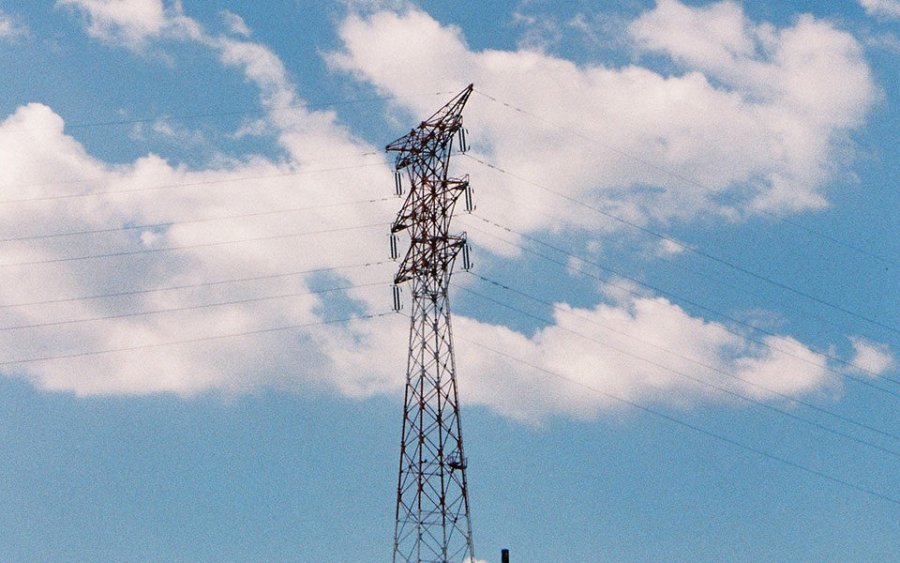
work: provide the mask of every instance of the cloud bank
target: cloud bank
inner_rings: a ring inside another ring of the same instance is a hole
[[[309,110],[291,82],[280,58],[229,14],[231,36],[210,34],[175,3],[59,0],[83,18],[86,32],[100,41],[138,51],[169,41],[193,42],[257,87],[266,115],[256,134],[271,133],[285,153],[276,159],[256,155],[194,170],[149,154],[127,165],[112,165],[90,155],[49,106],[26,104],[0,124],[0,182],[7,190],[0,207],[5,251],[0,273],[7,278],[0,303],[0,362],[5,374],[25,378],[41,388],[84,395],[170,393],[188,397],[201,393],[242,393],[265,387],[290,390],[329,389],[354,397],[400,393],[403,384],[408,321],[395,314],[332,324],[334,318],[380,315],[388,309],[392,265],[370,263],[386,253],[386,231],[395,209],[391,174],[378,149],[355,136],[332,112]],[[663,53],[681,70],[668,75],[635,65],[623,68],[585,67],[532,50],[472,52],[460,32],[415,9],[348,14],[338,30],[344,48],[327,56],[331,66],[396,97],[396,111],[422,116],[443,102],[416,96],[423,81],[433,90],[455,90],[472,79],[486,94],[542,110],[540,119],[519,118],[483,96],[465,117],[477,136],[475,154],[572,197],[595,197],[639,223],[692,220],[707,210],[734,217],[765,209],[791,213],[825,204],[823,192],[846,145],[845,134],[863,121],[876,92],[855,40],[827,23],[804,17],[785,30],[749,21],[736,4],[720,3],[702,9],[664,1],[631,24],[629,31],[641,53]],[[789,336],[772,336],[757,345],[662,298],[650,296],[613,299],[582,310],[559,302],[551,323],[530,336],[476,319],[457,317],[460,371],[465,400],[531,423],[553,415],[591,417],[616,406],[601,394],[586,393],[582,385],[629,400],[688,405],[728,399],[696,378],[760,400],[835,392],[841,381],[823,357]],[[547,212],[574,216],[575,227],[611,232],[618,227],[495,174],[473,167],[474,184],[486,186],[478,208],[524,232],[550,228]],[[681,186],[657,169],[633,166],[603,142],[673,170],[688,170],[703,186]],[[890,353],[876,344],[854,341],[858,361],[878,374],[891,365]],[[841,87],[818,91],[837,72],[842,74]],[[741,204],[723,204],[718,195],[735,194]],[[472,343],[491,343],[499,354]],[[327,157],[349,155],[337,165]]]
[[[725,2],[694,8],[672,0],[664,0],[630,24],[628,33],[638,56],[664,56],[673,67],[665,74],[637,64],[615,69],[598,64],[582,66],[538,51],[472,51],[458,28],[443,25],[417,9],[349,16],[338,29],[345,47],[328,57],[332,67],[349,73],[397,99],[399,105],[416,116],[428,112],[422,101],[411,96],[424,83],[451,90],[473,81],[478,90],[530,112],[525,116],[482,98],[471,104],[466,117],[471,129],[477,132],[476,153],[501,167],[573,197],[599,199],[604,206],[641,223],[692,219],[713,212],[731,217],[765,211],[788,213],[827,206],[826,189],[840,173],[852,149],[846,134],[862,123],[878,94],[858,41],[829,23],[806,16],[783,29],[749,20],[737,3]],[[498,194],[490,208],[493,212],[524,189],[522,185],[482,170],[476,179]],[[546,228],[553,219],[518,208],[511,219],[517,229]],[[557,215],[572,213],[545,195],[531,191],[532,208],[550,208]],[[596,217],[582,220],[593,228],[606,226]]]

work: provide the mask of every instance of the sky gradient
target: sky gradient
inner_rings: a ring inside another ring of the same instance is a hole
[[[900,525],[900,192],[900,108],[900,2],[888,0],[850,2],[502,1],[483,7],[426,1],[61,0],[18,3],[0,0],[0,217],[0,452],[0,555],[9,560],[124,561],[383,561],[390,558],[408,319],[392,312],[387,229],[399,207],[385,146],[472,82],[476,87],[464,113],[471,151],[453,158],[453,173],[470,175],[477,209],[453,220],[472,245],[475,268],[454,275],[451,299],[477,558],[493,562],[507,546],[515,561],[886,560],[895,557]]]

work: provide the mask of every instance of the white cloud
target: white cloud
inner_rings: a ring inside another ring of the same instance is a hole
[[[214,50],[226,66],[234,68],[259,89],[263,107],[276,110],[266,116],[290,158],[286,161],[253,157],[203,170],[175,166],[152,154],[127,165],[111,166],[90,157],[79,143],[63,133],[63,120],[49,108],[38,104],[22,107],[0,127],[0,183],[10,188],[4,199],[27,199],[57,193],[67,185],[58,182],[78,177],[77,192],[133,191],[126,196],[78,198],[59,205],[25,204],[26,209],[0,205],[0,215],[9,218],[9,233],[82,231],[116,226],[177,223],[158,229],[124,232],[105,239],[99,248],[90,238],[46,239],[7,251],[3,263],[38,262],[72,256],[180,247],[176,253],[153,253],[125,263],[102,259],[23,267],[18,288],[5,292],[2,303],[29,303],[50,292],[62,296],[92,295],[141,288],[191,284],[371,262],[384,255],[383,238],[391,212],[375,204],[283,214],[268,212],[358,199],[372,200],[388,194],[392,178],[376,159],[357,156],[357,168],[316,176],[322,155],[374,153],[375,148],[351,137],[330,112],[308,112],[298,98],[281,61],[265,46],[245,40],[207,34],[199,24],[183,14],[179,3],[64,0],[58,4],[83,11],[88,34],[102,41],[140,51],[152,39],[191,41]],[[34,325],[52,319],[97,318],[135,310],[183,309],[192,305],[256,299],[244,306],[235,305],[62,325],[51,340],[34,337],[49,329],[37,328],[1,332],[0,351],[7,360],[65,355],[73,351],[106,350],[195,339],[195,344],[151,347],[135,355],[109,353],[8,367],[42,388],[85,395],[170,392],[185,396],[206,392],[239,393],[262,385],[290,389],[327,384],[350,394],[389,392],[402,384],[399,371],[356,370],[361,375],[348,377],[340,347],[327,356],[333,342],[360,339],[356,351],[366,350],[365,340],[376,341],[383,324],[359,322],[339,328],[318,325],[327,295],[310,294],[311,275],[277,276],[261,284],[220,284],[190,292],[169,291],[140,294],[129,299],[76,301],[52,308],[0,308],[3,326]],[[349,290],[365,310],[387,310],[389,297],[382,288]],[[203,138],[161,119],[147,130],[183,141]],[[335,271],[340,284],[372,282],[372,267]],[[204,340],[212,336],[298,325],[307,327],[250,337]],[[290,234],[380,223],[384,228],[295,237]],[[263,212],[257,218],[186,223],[182,221]],[[250,242],[192,249],[196,245],[250,238]],[[52,267],[59,275],[49,284],[39,272]],[[186,184],[190,188],[160,191],[145,188]],[[293,296],[260,301],[261,296]],[[388,271],[376,275],[388,281]]]
[[[79,11],[86,19],[86,29],[89,35],[110,44],[121,44],[134,50],[142,50],[148,40],[168,35],[175,36],[194,36],[197,32],[196,24],[189,18],[183,17],[180,0],[167,6],[160,0],[57,0],[57,6]]]
[[[868,34],[864,40],[866,45],[872,48],[887,51],[894,54],[900,54],[900,36],[890,33]]]
[[[28,29],[13,18],[0,10],[0,39],[14,39],[28,34]]]
[[[269,129],[269,125],[266,119],[255,119],[253,120],[245,120],[232,135],[232,138],[239,140],[248,137],[256,137],[264,135]]]
[[[190,284],[369,262],[384,254],[383,240],[390,212],[376,205],[346,206],[339,214],[321,210],[292,213],[273,213],[253,218],[187,223],[182,221],[305,207],[348,200],[377,198],[387,193],[391,178],[384,169],[366,168],[329,173],[325,183],[312,172],[322,164],[281,164],[258,158],[229,168],[190,171],[149,154],[127,166],[111,166],[91,157],[73,138],[64,135],[62,119],[45,106],[35,103],[21,108],[0,125],[0,182],[5,188],[3,200],[29,199],[69,191],[75,195],[132,190],[128,195],[0,204],[5,238],[40,233],[81,231],[107,227],[177,222],[152,231],[124,231],[99,238],[90,236],[5,242],[0,275],[15,275],[16,284],[7,284],[0,305],[46,300],[47,294],[63,297],[100,294],[132,289]],[[83,395],[169,392],[185,395],[211,391],[240,392],[262,385],[294,388],[322,380],[342,389],[368,389],[366,381],[378,379],[370,369],[357,378],[337,369],[340,357],[323,355],[330,341],[376,332],[383,324],[370,327],[362,321],[359,327],[332,328],[319,326],[252,337],[148,349],[136,354],[108,354],[4,367],[5,373],[19,373],[41,387]],[[134,311],[182,308],[200,304],[279,295],[294,296],[239,305],[0,332],[0,357],[5,361],[63,355],[78,351],[106,350],[312,323],[323,319],[324,295],[308,294],[313,277],[299,275],[274,278],[261,284],[225,284],[195,289],[141,294],[125,299],[76,301],[52,306],[0,307],[0,327],[40,324],[57,320],[101,317]],[[148,248],[187,247],[177,252],[146,254],[131,260],[105,259],[12,266],[24,262],[46,262],[74,256],[139,251]],[[340,283],[352,285],[390,277],[383,266],[378,274],[364,267],[335,273]],[[352,291],[366,310],[387,310],[389,297],[383,288]],[[290,234],[380,223],[385,227],[297,237]],[[306,135],[318,134],[323,145],[342,145],[340,133],[327,128]],[[191,246],[238,239],[255,239],[240,244],[195,248]],[[159,191],[145,188],[190,183],[186,188]],[[373,149],[344,143],[344,153]],[[76,184],[58,183],[74,178],[85,180]],[[265,179],[226,182],[249,177]]]
[[[48,294],[65,297],[270,275],[264,282],[199,286],[190,291],[160,291],[119,298],[0,308],[0,328],[164,309],[181,311],[0,332],[0,359],[4,372],[25,378],[42,388],[84,395],[170,393],[186,396],[209,392],[238,393],[265,386],[298,391],[323,385],[355,397],[400,392],[403,382],[408,321],[400,315],[325,326],[328,296],[309,293],[316,276],[279,274],[374,261],[386,254],[386,230],[396,202],[281,213],[268,212],[389,196],[393,178],[379,157],[359,156],[360,167],[317,175],[322,157],[376,152],[339,123],[333,112],[308,111],[279,58],[265,45],[231,37],[211,36],[174,6],[162,12],[162,20],[138,29],[116,3],[80,1],[80,7],[115,24],[117,31],[90,23],[87,31],[104,42],[117,37],[129,49],[170,28],[170,18],[180,19],[193,33],[178,36],[211,49],[258,88],[267,119],[285,153],[276,160],[257,156],[195,171],[149,154],[127,165],[112,165],[95,158],[65,132],[62,118],[40,103],[21,107],[0,125],[0,180],[6,201],[57,195],[69,188],[77,198],[0,204],[1,238],[132,225],[170,224],[95,238],[87,235],[5,242],[0,275],[16,275],[16,284],[5,284],[0,306],[44,300]],[[530,336],[499,326],[457,316],[458,358],[465,400],[521,420],[538,421],[553,415],[595,416],[616,403],[469,344],[484,341],[501,351],[600,391],[635,400],[685,404],[723,400],[718,393],[660,366],[714,380],[718,385],[770,401],[776,392],[792,395],[809,394],[837,384],[819,356],[789,337],[770,337],[768,343],[791,354],[749,344],[720,325],[691,316],[665,299],[609,291],[616,301],[583,310],[560,304],[551,325]],[[457,60],[426,78],[431,89],[455,89],[470,68],[494,93],[536,103],[562,87],[590,93],[579,102],[598,112],[609,101],[627,107],[627,96],[699,96],[716,103],[735,103],[733,118],[745,110],[739,95],[714,89],[699,73],[668,79],[645,69],[585,69],[538,53],[470,52],[458,29],[443,27],[420,11],[349,18],[341,29],[347,48],[331,62],[388,90],[387,76],[396,69],[384,50],[404,49],[411,71],[397,75],[397,94],[407,109],[421,116],[433,112],[435,100],[403,97],[420,90],[411,81],[426,62]],[[652,171],[644,177],[609,159],[596,169],[584,163],[597,155],[579,148],[568,135],[532,124],[512,123],[497,106],[472,103],[471,128],[480,134],[479,150],[509,167],[538,175],[544,168],[526,160],[540,154],[553,167],[574,158],[574,171],[540,179],[573,195],[585,178],[602,193],[611,186],[654,180]],[[377,314],[391,306],[387,286],[392,266],[340,270],[334,273],[341,284],[361,285],[384,279],[386,285],[347,291],[359,311]],[[543,228],[547,220],[538,195],[520,207],[508,205],[521,197],[521,186],[498,184],[506,214],[517,228]],[[8,361],[186,340],[192,343],[13,365]],[[128,261],[113,259],[49,262],[73,256],[166,248],[181,248],[175,253],[146,253]],[[622,143],[639,143],[650,131],[648,124],[623,133]],[[224,339],[208,339],[217,335],[251,333],[285,325],[298,329]],[[253,299],[266,296],[291,296],[220,307],[189,308],[217,302]],[[553,106],[551,118],[581,127],[584,121]],[[296,233],[342,229],[365,224],[374,228],[294,237]],[[641,221],[644,209],[634,202],[617,210]],[[197,222],[191,220],[266,212],[260,216]],[[666,142],[676,145],[691,131],[672,132]],[[716,369],[710,370],[659,348],[670,349]],[[712,178],[728,174],[703,160]],[[731,372],[748,382],[722,377],[716,370]],[[196,246],[241,239],[247,242],[217,246]],[[90,197],[107,191],[130,191],[116,196]],[[632,84],[629,91],[617,95],[612,87]],[[698,160],[699,148],[687,147],[685,153]],[[523,127],[521,134],[509,135],[509,127]],[[180,184],[179,189],[146,189]],[[639,335],[643,343],[620,334]]]
[[[686,252],[686,248],[684,244],[677,243],[670,239],[662,239],[657,246],[657,255],[661,257],[671,257]]]
[[[720,3],[698,9],[670,0],[637,18],[629,29],[636,50],[664,54],[680,64],[680,73],[668,75],[637,65],[614,68],[597,65],[576,65],[568,60],[532,51],[472,51],[458,28],[442,25],[420,10],[349,15],[339,28],[343,48],[329,56],[330,64],[372,84],[378,90],[397,97],[397,104],[416,116],[427,113],[429,100],[410,95],[427,90],[458,90],[471,81],[482,91],[538,115],[523,115],[476,95],[467,107],[466,117],[475,154],[533,182],[571,196],[594,201],[637,223],[694,218],[716,212],[739,216],[761,210],[793,212],[827,205],[824,192],[830,181],[843,173],[848,132],[862,124],[878,93],[857,41],[831,24],[805,15],[785,29],[750,21],[736,3]],[[495,197],[478,201],[487,215],[504,216],[516,230],[548,228],[556,217],[577,212],[548,193],[472,164],[473,185],[491,185]],[[622,227],[580,210],[584,226],[606,229]],[[660,169],[691,178],[687,183]],[[508,205],[527,198],[531,206]]]
[[[872,342],[860,337],[849,337],[855,352],[855,355],[851,363],[862,371],[867,372],[874,377],[882,374],[893,368],[896,364],[896,361],[887,345]]]
[[[456,319],[457,334],[466,335],[458,347],[466,352],[459,359],[461,379],[467,400],[480,402],[509,417],[534,422],[556,413],[591,418],[601,411],[622,409],[622,403],[606,395],[644,404],[654,402],[689,406],[702,401],[729,401],[733,398],[695,380],[703,380],[723,389],[759,400],[771,400],[780,395],[797,396],[840,385],[837,377],[827,369],[825,359],[789,337],[770,337],[765,347],[747,342],[721,325],[696,318],[661,297],[632,298],[617,305],[599,305],[591,309],[578,309],[558,304],[553,324],[529,337],[506,328],[467,319]],[[497,354],[475,343],[483,343],[502,354]],[[520,361],[539,369],[524,367]]]
[[[875,16],[879,16],[889,18],[900,18],[900,0],[859,0],[860,5],[864,8],[867,14]]]
[[[482,404],[511,417],[534,422],[551,415],[595,416],[615,403],[470,345],[468,341],[489,342],[497,349],[590,386],[630,400],[693,403],[713,398],[716,393],[658,366],[694,374],[698,365],[618,333],[626,333],[787,394],[808,393],[833,383],[820,367],[749,346],[719,325],[694,318],[664,299],[620,297],[621,303],[582,310],[561,305],[554,324],[529,337],[504,328],[457,316],[460,374],[467,404]],[[401,390],[408,321],[398,314],[374,321],[356,321],[349,326],[317,325],[286,332],[20,365],[14,370],[43,388],[82,395],[172,393],[186,396],[206,392],[238,393],[264,385],[293,390],[326,385],[358,398]],[[262,275],[365,262],[384,253],[381,229],[356,233],[246,243],[218,248],[187,248],[174,255],[148,254],[135,261],[100,260],[16,267],[17,284],[6,284],[2,304],[36,302],[47,295],[72,296]],[[88,230],[118,224],[151,224],[333,202],[337,190],[343,198],[380,196],[392,183],[383,167],[328,176],[327,185],[302,175],[250,183],[218,184],[158,192],[133,192],[128,196],[66,200],[58,203],[0,205],[5,236],[54,231]],[[230,169],[189,171],[149,155],[128,166],[113,167],[90,157],[78,143],[63,133],[63,121],[47,107],[35,104],[21,108],[0,127],[0,165],[9,200],[59,193],[60,185],[32,185],[73,177],[90,180],[78,186],[78,193],[267,176],[288,171],[272,162],[255,161]],[[299,295],[250,305],[193,310],[54,327],[1,332],[0,343],[4,359],[30,358],[176,341],[322,321],[323,296]],[[7,243],[3,263],[33,262],[71,256],[196,244],[388,221],[390,208],[350,206],[339,214],[312,211],[309,215],[270,215],[256,219],[173,225],[169,228],[113,237],[99,248],[95,239],[39,240],[21,244]],[[0,308],[1,326],[18,326],[65,319],[100,317],[129,311],[169,309],[267,295],[303,294],[312,280],[307,275],[273,279],[262,285],[238,284],[134,296],[127,300],[80,301],[46,307]],[[352,290],[364,310],[378,313],[389,306],[386,290]],[[391,275],[386,268],[341,271],[341,283],[368,283]],[[732,390],[770,398],[754,386],[704,373]],[[340,129],[319,129],[321,145],[348,143]],[[789,340],[795,354],[815,362],[818,357]],[[606,347],[599,342],[655,362],[656,366]]]

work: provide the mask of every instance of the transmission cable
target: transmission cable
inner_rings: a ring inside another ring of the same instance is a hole
[[[373,223],[371,224],[301,232],[230,240],[168,247],[153,248],[69,257],[45,259],[41,260],[11,263],[0,263],[0,268],[28,266],[71,262],[116,257],[133,256],[200,248],[208,248],[243,243],[296,238],[305,236],[366,229],[376,227],[386,228],[386,223]]]
[[[82,178],[72,178],[65,180],[57,180],[19,184],[8,184],[0,186],[0,190],[14,190],[26,188],[69,185],[96,182],[103,178],[89,177]],[[346,153],[339,155],[309,159],[305,158],[301,159],[303,165],[314,163],[338,160],[346,160],[353,157],[382,156],[380,152],[369,150],[369,151]],[[215,169],[211,170],[195,170],[191,172],[209,173],[210,172],[227,173],[231,171],[225,169]],[[103,171],[112,174],[121,173],[115,170],[108,170],[104,169]],[[231,177],[238,180],[241,177]]]
[[[805,298],[824,306],[841,312],[894,333],[900,334],[900,329],[896,328],[864,315],[810,294],[806,292],[743,267],[730,261],[692,247],[675,239],[608,212],[604,210],[510,172],[502,168],[473,156],[466,152],[465,156],[486,167],[538,188],[558,197],[583,207],[632,228],[673,244],[685,251],[693,253],[771,285]]]
[[[377,285],[384,285],[383,281],[369,283],[335,287],[301,292],[294,292],[269,296],[263,296],[177,307],[147,310],[132,312],[57,321],[0,327],[0,332],[61,326],[84,323],[154,315],[167,313],[191,311],[203,309],[278,300],[309,295],[314,295],[370,287]]]
[[[819,368],[824,369],[841,377],[849,379],[866,386],[900,399],[900,393],[895,392],[876,385],[865,379],[832,369],[827,366],[816,363],[785,350],[737,332],[723,324],[723,329],[739,337],[779,352]],[[637,279],[622,275],[624,278],[665,295],[677,298],[684,302],[711,312],[760,332],[765,331],[724,314],[641,281]],[[477,227],[473,227],[474,229],[554,264],[571,269],[571,264],[559,261],[533,250],[501,238]],[[644,297],[630,288],[612,283],[590,272],[580,269],[575,269],[580,273],[612,285],[638,297]],[[613,270],[574,255],[569,255],[587,264],[621,275]],[[773,333],[766,333],[772,336],[779,337]]]
[[[500,100],[477,89],[472,90],[490,100],[514,111],[530,117],[558,129],[568,132],[581,139],[595,144],[605,149],[662,173],[692,186],[700,188],[708,192],[714,192],[709,187],[697,180],[633,154],[627,151],[613,147],[596,139],[589,137],[570,128],[553,122],[534,113]],[[844,241],[833,236],[796,222],[764,209],[757,209],[757,211],[775,220],[792,226],[808,233],[885,263],[900,265],[900,261],[877,254],[857,245]],[[736,203],[739,201],[733,196],[725,192],[718,192],[717,194]]]
[[[295,171],[249,176],[241,176],[199,181],[167,184],[120,190],[109,190],[75,194],[65,194],[13,199],[0,200],[0,205],[54,201],[121,195],[129,195],[135,193],[196,187],[219,184],[294,177],[313,174],[359,169],[377,166],[384,166],[388,164],[385,160],[377,162],[348,166]]]
[[[108,227],[86,230],[72,231],[4,238],[0,239],[0,243],[9,242],[16,242],[73,236],[112,233],[132,230],[155,229],[163,229],[175,226],[205,223],[272,215],[283,214],[351,205],[359,205],[386,202],[397,198],[393,196],[381,198],[339,202],[321,205],[286,208],[204,218],[135,225],[123,225],[115,227]]]
[[[786,465],[815,476],[850,488],[876,498],[895,504],[900,506],[900,500],[872,489],[806,466],[718,433],[714,432],[658,410],[610,393],[571,378],[552,370],[538,366],[511,354],[506,353],[481,343],[461,336],[456,336],[461,340],[485,350],[558,379],[568,382],[596,394],[665,420],[669,422],[763,457]]]
[[[143,344],[133,346],[74,353],[61,355],[42,356],[15,360],[0,361],[0,366],[17,365],[78,358],[166,347],[177,345],[198,343],[240,337],[287,331],[298,330],[315,326],[338,324],[361,320],[369,320],[397,314],[391,310],[390,312],[367,314],[335,319],[328,319],[320,321],[261,329],[234,333],[229,333],[204,337],[155,343]]]
[[[247,110],[232,110],[176,115],[163,115],[155,117],[149,117],[117,120],[86,122],[78,122],[64,125],[69,129],[78,129],[122,125],[131,125],[145,123],[151,123],[162,120],[192,120],[216,117],[250,115],[274,113],[299,109],[314,111],[325,108],[396,100],[399,95],[390,95],[378,97],[337,100],[309,103],[300,103],[270,108]],[[404,97],[417,97],[440,96],[452,94],[456,92],[432,92],[434,93],[403,94]]]
[[[365,268],[392,263],[387,261],[327,267],[246,277],[186,284],[165,286],[151,288],[127,290],[82,296],[60,298],[38,301],[0,304],[0,309],[26,307],[43,305],[95,300],[119,297],[131,296],[187,289],[193,289],[248,282],[267,280],[304,275],[331,272],[346,269]]]
[[[564,312],[606,330],[618,334],[699,366],[765,391],[793,403],[799,404],[813,410],[867,430],[900,441],[900,435],[890,433],[875,427],[823,408],[721,369],[664,347],[634,335],[599,322],[586,316],[578,314],[571,310]],[[561,307],[557,304],[547,301],[504,283],[481,275],[468,272],[472,275],[484,282],[493,286],[551,308],[556,311],[562,311]],[[475,292],[468,288],[454,284],[461,289],[511,310],[548,324],[552,326],[556,324],[483,295]],[[692,377],[667,367],[657,364],[651,360],[626,352],[605,343],[598,342],[602,345],[670,371],[674,374],[692,379]],[[563,329],[591,340],[595,339],[569,329]],[[722,390],[730,395],[731,391]],[[754,401],[741,396],[742,399]],[[892,451],[891,454],[900,455]]]
[[[737,285],[719,277],[692,268],[680,263],[667,256],[660,257],[675,268],[730,289],[739,291],[747,295],[764,301],[769,299],[747,286]],[[782,300],[781,305],[791,309],[804,316],[835,328],[844,329],[844,326],[820,314],[805,309],[798,304],[796,300]],[[510,228],[487,219],[478,213],[472,212],[468,213],[487,223],[536,243],[561,252],[566,252],[548,243],[525,234],[520,231],[514,231]],[[557,222],[563,222],[566,220],[533,207],[529,207],[531,210]],[[835,358],[840,363],[844,363],[839,358]],[[868,370],[861,368],[864,372]]]
[[[665,296],[676,299],[716,315],[754,331],[778,338],[779,335],[765,329],[746,322],[686,298],[676,293],[670,292],[641,280],[573,253],[567,250],[488,219],[476,213],[470,213],[475,217],[488,224],[565,255],[635,283]],[[894,383],[900,383],[900,381],[880,374],[824,351],[813,350],[819,355],[853,369],[858,370]],[[487,232],[476,227],[471,227],[476,230],[503,242],[555,264],[568,267],[560,262],[522,246]],[[635,296],[641,296],[630,289],[614,283],[613,286],[622,289]],[[789,353],[779,348],[773,348],[784,353]],[[771,347],[763,342],[752,340],[756,342]],[[729,331],[738,336],[745,337],[730,330]],[[613,283],[607,280],[596,278],[608,283]]]
[[[761,400],[755,399],[708,381],[695,377],[674,369],[666,365],[649,359],[576,331],[558,325],[554,327],[617,352],[623,355],[646,363],[703,386],[711,388],[723,393],[782,415],[793,420],[804,423],[823,431],[900,458],[900,452],[881,446],[792,413],[769,404]],[[527,312],[496,299],[486,296],[468,288],[457,285],[455,286],[482,299],[493,303],[523,316],[554,326],[553,321]]]

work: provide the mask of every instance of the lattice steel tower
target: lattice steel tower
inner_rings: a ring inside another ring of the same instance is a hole
[[[454,263],[460,255],[467,270],[469,265],[465,234],[449,234],[450,223],[458,199],[463,195],[467,210],[472,210],[468,177],[448,178],[448,166],[455,138],[460,152],[465,152],[465,132],[462,126],[462,110],[473,89],[470,85],[434,114],[405,136],[386,146],[387,152],[396,152],[396,188],[398,196],[403,194],[403,170],[410,190],[391,228],[391,257],[399,258],[396,233],[406,230],[411,244],[394,279],[394,307],[400,309],[399,285],[408,282],[412,293],[411,323],[397,494],[394,562],[462,562],[474,557],[466,474],[467,463],[463,448],[448,293],[448,287]]]

